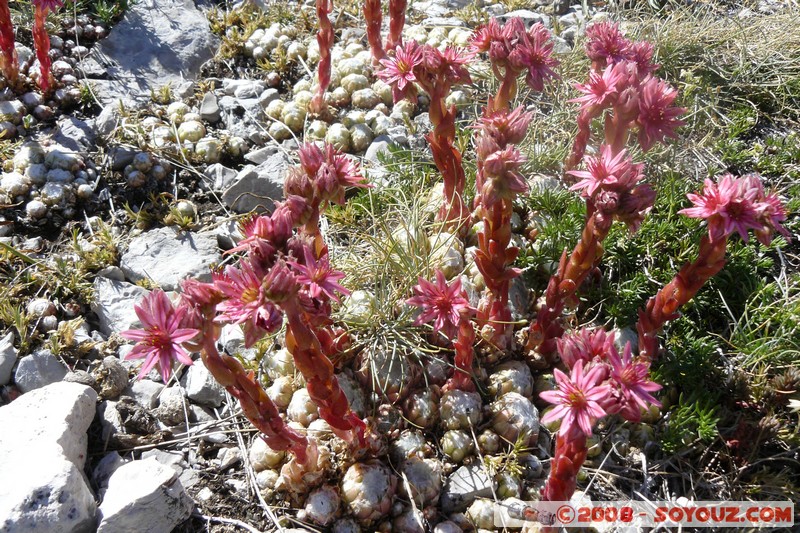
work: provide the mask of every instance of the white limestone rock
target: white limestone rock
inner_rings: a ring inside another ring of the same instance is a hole
[[[137,533],[145,531],[158,532],[166,532],[171,530],[190,515],[193,505],[191,498],[187,495],[174,469],[161,464],[153,458],[139,460],[120,466],[110,477],[104,499],[98,510],[98,533]]]

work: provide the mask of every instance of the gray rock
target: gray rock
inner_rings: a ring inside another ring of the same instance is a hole
[[[282,199],[284,183],[290,164],[287,156],[282,153],[277,153],[256,167],[246,166],[237,176],[232,184],[223,193],[222,200],[228,207],[239,213],[245,213],[255,210],[262,212],[272,210],[274,201]]]
[[[258,98],[258,102],[262,107],[266,109],[269,104],[280,97],[278,89],[270,88],[265,90],[260,94]]]
[[[211,273],[210,266],[222,260],[215,237],[189,232],[176,232],[173,228],[165,227],[149,231],[133,239],[130,243],[128,249],[121,259],[120,266],[129,280],[134,282],[144,279],[150,279],[165,290],[177,290],[181,280],[190,277],[203,281],[211,281]]]
[[[6,385],[10,380],[13,368],[17,359],[17,351],[13,344],[14,338],[14,334],[10,332],[0,340],[0,386]]]
[[[261,133],[263,126],[259,123],[264,120],[264,109],[257,98],[245,99],[240,99],[230,96],[224,96],[219,99],[219,105],[222,112],[222,121],[225,127],[232,136],[237,136],[259,144],[263,143],[263,134]]]
[[[387,135],[382,135],[375,138],[371,144],[366,150],[364,158],[365,160],[375,164],[379,164],[378,158],[379,154],[388,155],[390,147],[396,146],[395,142]]]
[[[0,432],[0,448],[4,453],[0,455],[0,460],[13,456],[30,456],[30,464],[37,462],[32,450],[38,447],[54,449],[68,460],[83,468],[86,456],[87,437],[86,432],[94,417],[97,393],[89,387],[73,383],[60,382],[51,384],[23,395],[13,402],[0,408],[0,427],[14,429]]]
[[[131,5],[120,22],[114,26],[107,38],[100,41],[92,50],[91,56],[107,68],[110,80],[98,80],[95,84],[102,99],[109,100],[128,97],[141,100],[150,100],[150,90],[169,84],[176,87],[185,80],[198,76],[201,65],[213,56],[217,50],[218,40],[210,31],[207,18],[192,0],[142,0]]]
[[[122,418],[116,407],[117,401],[103,401],[97,405],[97,416],[101,426],[101,437],[104,442],[110,442],[115,435],[126,433]]]
[[[112,134],[119,124],[122,118],[123,109],[128,109],[136,107],[133,101],[127,100],[125,101],[115,101],[105,105],[98,116],[94,120],[94,129],[99,136],[106,136]],[[121,170],[121,167],[115,170]]]
[[[56,454],[41,453],[24,460],[20,457],[0,459],[0,468],[6,481],[0,485],[0,514],[3,518],[2,531],[9,533],[75,533],[91,531],[95,524],[96,506],[94,496],[87,485],[82,472],[75,464]]]
[[[109,151],[109,155],[111,162],[111,170],[121,171],[128,165],[132,163],[134,158],[138,152],[138,150],[129,147],[121,146],[114,146]]]
[[[229,250],[235,246],[238,241],[242,239],[242,235],[239,231],[239,226],[237,220],[224,220],[217,223],[217,226],[203,233],[214,236],[217,240],[217,245],[224,251]]]
[[[185,464],[182,452],[172,452],[156,449],[144,451],[141,457],[143,459],[153,458],[161,464],[170,467],[179,474],[184,470],[184,466]]]
[[[94,370],[92,374],[96,382],[95,388],[101,399],[115,399],[125,390],[128,385],[128,372],[116,356],[111,355],[104,358],[99,367]]]
[[[185,423],[188,413],[188,408],[184,396],[184,392],[178,387],[174,386],[166,389],[160,396],[159,406],[154,412],[157,418],[165,424],[169,426],[177,426]]]
[[[90,124],[84,121],[74,117],[65,117],[58,121],[58,131],[54,137],[55,142],[69,150],[76,152],[88,152],[94,145],[96,136]]]
[[[95,297],[91,305],[92,311],[98,316],[100,332],[107,336],[133,327],[140,324],[134,309],[134,305],[139,303],[147,293],[146,289],[126,282],[122,282],[101,277],[96,277],[93,285]]]
[[[127,462],[127,461],[120,456],[118,452],[114,451],[105,455],[97,464],[93,470],[91,477],[93,482],[98,488],[100,492],[99,496],[102,496],[108,486],[108,482],[113,473],[121,466]]]
[[[98,510],[99,525],[97,533],[138,533],[143,531],[166,532],[171,530],[190,515],[193,505],[191,498],[187,495],[178,477],[178,473],[170,467],[162,465],[153,458],[134,461],[121,466],[111,475],[104,499]]]
[[[426,18],[422,21],[421,25],[431,27],[436,26],[457,27],[461,27],[465,26],[465,22],[460,19],[455,17],[441,16],[434,16]]]
[[[582,25],[585,21],[585,17],[581,11],[575,11],[577,12],[568,13],[558,17],[559,26],[560,26],[564,29],[572,27]]]
[[[500,21],[505,22],[512,18],[520,18],[525,24],[526,28],[531,28],[535,23],[540,23],[547,28],[551,28],[551,20],[549,16],[544,14],[529,10],[521,9],[506,13],[498,18]],[[544,5],[548,4],[550,0],[534,0],[534,3],[544,2]]]
[[[15,374],[15,382],[17,386],[23,393],[31,391],[62,380],[66,374],[68,370],[49,350],[41,349],[21,359],[17,367]]]
[[[204,365],[202,360],[198,359],[194,363],[188,370],[181,380],[182,384],[186,390],[187,396],[196,403],[206,406],[213,407],[219,407],[225,399],[224,389],[213,377]]]
[[[264,147],[248,152],[244,157],[245,160],[257,165],[258,165],[264,162],[279,151],[279,147],[273,143]]]
[[[440,505],[443,512],[447,513],[464,511],[476,498],[485,497],[492,497],[494,482],[481,464],[460,467],[448,478],[440,497]]]
[[[76,370],[67,373],[62,381],[71,383],[75,383],[85,385],[90,387],[95,388],[96,384],[96,380],[88,372],[81,370]]]
[[[80,72],[85,78],[96,79],[103,79],[107,77],[107,73],[106,68],[101,65],[96,59],[89,57],[82,60],[77,67]]]
[[[205,177],[211,182],[214,190],[222,190],[232,183],[237,175],[237,171],[227,167],[219,163],[215,163],[208,166],[204,172]]]
[[[199,108],[199,114],[202,120],[212,123],[215,123],[219,121],[221,116],[219,107],[216,95],[212,92],[207,92],[204,96]]]
[[[118,267],[113,265],[105,267],[97,272],[97,276],[117,281],[125,281],[125,276],[123,271]]]
[[[552,4],[552,8],[553,14],[558,15],[562,15],[568,12],[571,4],[573,0],[553,0]]]
[[[444,16],[450,15],[454,11],[465,7],[472,2],[469,0],[426,0],[424,1],[418,1],[413,3],[412,6],[415,10],[426,14],[431,17]]]
[[[158,404],[158,398],[165,386],[163,384],[152,381],[148,379],[137,379],[125,389],[122,394],[131,397],[141,406],[150,409],[155,408]]]
[[[237,79],[227,78],[223,80],[223,90],[226,95],[242,99],[257,98],[266,87],[265,83],[260,80]]]

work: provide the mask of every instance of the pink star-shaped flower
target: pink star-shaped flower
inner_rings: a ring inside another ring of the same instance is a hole
[[[723,239],[736,231],[744,241],[748,242],[748,233],[750,229],[758,230],[763,228],[763,224],[759,222],[759,206],[758,201],[760,182],[758,187],[726,173],[719,178],[717,184],[707,178],[704,182],[704,188],[701,194],[688,194],[687,197],[691,200],[695,207],[684,209],[678,212],[692,218],[702,218],[707,220],[709,228],[709,235],[712,240]]]
[[[336,294],[337,292],[346,295],[351,293],[337,282],[344,278],[345,274],[339,271],[333,270],[330,266],[327,253],[317,261],[314,257],[309,246],[304,246],[304,264],[288,260],[287,264],[294,268],[298,272],[297,281],[304,285],[312,298],[319,298],[324,294],[329,298],[339,302],[339,298]]]
[[[627,157],[627,153],[624,149],[615,155],[609,145],[602,145],[599,157],[586,156],[586,171],[569,171],[568,173],[582,180],[575,184],[569,189],[575,191],[581,191],[584,197],[592,198],[598,189],[606,188],[621,192],[628,190],[637,184],[641,178],[642,164],[633,164],[632,159]]]
[[[599,403],[610,394],[610,386],[598,384],[606,372],[605,365],[594,366],[585,374],[583,360],[578,360],[572,370],[569,377],[558,369],[554,369],[554,375],[557,385],[557,390],[541,392],[539,397],[557,406],[542,418],[542,423],[548,423],[562,418],[559,435],[564,436],[573,431],[579,430],[589,437],[592,433],[591,429],[595,421],[605,415],[606,413]]]
[[[422,277],[418,278],[419,284],[412,289],[417,295],[407,300],[408,304],[421,307],[422,311],[415,321],[415,326],[434,321],[434,331],[440,331],[450,339],[455,338],[462,313],[470,313],[472,309],[462,289],[460,279],[456,279],[449,286],[441,270],[436,270],[436,283],[429,282]]]
[[[197,329],[180,327],[187,309],[180,307],[176,310],[165,293],[157,289],[145,296],[140,305],[135,305],[134,309],[143,327],[142,329],[133,329],[120,332],[121,337],[138,342],[124,359],[146,359],[138,375],[139,379],[147,375],[153,367],[158,366],[164,382],[168,383],[173,360],[191,366],[192,360],[180,344],[192,340],[198,333]]]
[[[282,323],[282,314],[266,297],[262,289],[262,280],[264,276],[259,273],[250,261],[244,260],[240,264],[241,269],[231,266],[226,268],[224,276],[218,276],[215,280],[216,287],[222,292],[226,299],[216,306],[221,315],[216,317],[215,322],[229,322],[243,325],[246,348],[250,347],[267,333],[276,331]]]
[[[641,410],[648,408],[648,403],[660,407],[661,403],[656,400],[651,393],[659,390],[663,387],[649,379],[649,363],[636,361],[632,357],[630,343],[627,342],[621,358],[616,349],[610,350],[608,354],[608,361],[611,367],[611,380],[616,386],[620,392],[623,404],[619,412],[627,421],[638,422],[641,417]]]

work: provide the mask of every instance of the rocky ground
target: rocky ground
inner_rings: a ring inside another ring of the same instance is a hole
[[[226,328],[220,341],[225,350],[261,373],[268,392],[289,419],[321,437],[334,456],[327,476],[298,495],[276,488],[283,455],[267,449],[224,389],[215,382],[199,360],[168,384],[155,372],[137,381],[139,362],[124,360],[131,347],[118,334],[139,322],[132,307],[154,286],[173,292],[184,277],[206,280],[240,237],[236,223],[241,214],[270,208],[283,194],[283,182],[300,140],[323,139],[359,159],[375,186],[393,186],[387,157],[399,151],[426,158],[424,135],[431,125],[423,106],[392,105],[391,89],[374,77],[362,27],[352,6],[335,7],[332,19],[339,21],[329,102],[336,112],[330,121],[312,120],[305,114],[314,81],[310,75],[320,54],[313,38],[313,4],[261,5],[268,17],[234,6],[207,6],[187,0],[141,0],[108,24],[88,15],[62,17],[52,39],[53,71],[60,87],[46,100],[34,89],[19,95],[6,88],[0,94],[0,254],[4,279],[10,280],[0,312],[6,331],[0,342],[0,472],[0,514],[3,531],[269,531],[280,527],[319,531],[463,531],[492,528],[493,501],[534,498],[542,484],[551,450],[549,429],[540,427],[537,394],[548,387],[549,375],[532,373],[525,364],[508,360],[481,370],[482,395],[438,392],[448,370],[438,357],[410,353],[400,357],[368,350],[340,364],[338,377],[359,416],[370,417],[388,439],[388,454],[371,463],[354,463],[336,455],[336,442],[317,414],[277,338],[245,350],[239,329]],[[521,18],[557,29],[555,53],[568,54],[588,22],[608,16],[603,7],[537,0],[518,10],[501,3],[430,0],[413,3],[406,36],[433,44],[466,44],[471,32],[463,14]],[[653,442],[645,424],[611,439],[619,471],[646,492],[652,489],[639,463]],[[469,251],[451,238],[436,236],[433,245],[436,264],[454,275],[475,270]],[[375,296],[357,289],[339,311],[346,322],[371,321]],[[513,291],[515,320],[530,319],[532,291],[518,282]],[[462,108],[466,124],[478,85],[452,92],[449,101]],[[18,51],[24,75],[34,79],[37,67],[20,31]],[[784,9],[780,3],[761,2],[750,13]],[[529,221],[523,211],[514,228],[522,236]],[[539,176],[536,187],[558,187],[558,181]],[[511,446],[503,441],[522,433],[530,437]],[[229,14],[250,13],[245,25]],[[589,456],[605,453],[597,442]]]

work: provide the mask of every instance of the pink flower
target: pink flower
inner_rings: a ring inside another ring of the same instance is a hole
[[[608,354],[608,361],[611,366],[611,381],[618,389],[621,395],[622,403],[620,414],[629,421],[638,422],[641,417],[641,410],[648,408],[648,403],[660,407],[661,403],[656,400],[651,393],[659,390],[663,387],[649,379],[649,363],[635,361],[632,356],[630,343],[626,343],[623,355],[621,359],[616,349],[611,350]]]
[[[496,143],[498,147],[504,147],[508,145],[515,145],[521,143],[527,134],[528,128],[533,116],[533,112],[525,112],[524,106],[520,106],[511,111],[505,109],[501,109],[490,113],[485,110],[479,120],[479,124],[473,127],[481,132],[481,134],[492,138]]]
[[[541,23],[535,23],[521,40],[522,45],[515,51],[519,54],[511,57],[512,61],[516,60],[527,71],[526,82],[534,91],[542,91],[546,80],[559,77],[553,69],[559,65],[559,61],[552,57],[553,45],[549,33]]]
[[[510,145],[487,156],[484,162],[484,170],[487,175],[480,192],[485,206],[491,205],[502,199],[512,201],[516,195],[528,193],[529,188],[519,169],[526,160],[525,156],[514,145]]]
[[[759,221],[759,206],[757,202],[760,190],[749,182],[735,177],[730,174],[725,174],[719,178],[716,184],[709,179],[705,180],[702,194],[687,194],[695,207],[684,209],[678,212],[692,218],[702,218],[707,220],[709,228],[709,237],[714,240],[726,237],[737,231],[742,239],[747,242],[749,229],[760,230],[764,227]]]
[[[592,61],[604,66],[626,60],[632,59],[631,42],[623,36],[619,29],[618,25],[607,21],[590,25],[586,30],[585,35],[586,38],[585,49],[588,56]]]
[[[614,65],[608,65],[602,73],[591,71],[589,75],[589,81],[585,84],[576,84],[574,87],[585,95],[568,101],[581,103],[581,109],[591,112],[606,108],[613,104],[617,94],[618,86],[625,80],[627,74],[623,64],[621,69],[619,64]]]
[[[579,360],[587,364],[594,361],[606,361],[608,352],[615,350],[614,343],[614,332],[608,333],[602,328],[591,329],[586,327],[577,331],[567,334],[556,341],[557,349],[561,359],[568,368],[572,368]]]
[[[345,189],[350,186],[361,187],[371,187],[364,182],[364,178],[361,174],[357,164],[350,157],[336,149],[331,144],[326,144],[324,151],[324,162],[318,170],[316,177],[312,182],[316,195],[320,200],[340,204],[344,204]]]
[[[592,198],[598,189],[607,189],[619,192],[628,190],[637,184],[641,179],[642,164],[633,164],[632,159],[627,156],[625,149],[614,155],[610,145],[602,145],[599,157],[586,156],[586,171],[568,171],[569,174],[582,179],[571,187],[570,190],[581,191],[583,196]]]
[[[415,321],[414,325],[420,325],[434,320],[434,331],[440,331],[450,339],[455,338],[462,313],[470,313],[472,309],[462,289],[460,279],[453,280],[452,284],[448,285],[445,277],[441,270],[436,270],[436,283],[429,282],[420,276],[418,285],[414,287],[415,296],[407,300],[408,304],[421,307],[422,311]]]
[[[591,429],[595,421],[605,415],[606,413],[599,403],[609,395],[610,389],[608,385],[598,385],[605,371],[604,365],[593,366],[590,371],[584,374],[583,361],[578,360],[568,376],[558,369],[553,370],[558,389],[539,393],[542,399],[557,406],[542,418],[542,423],[548,423],[563,418],[559,431],[559,435],[564,436],[575,430],[579,430],[589,437],[592,433]]]
[[[345,188],[349,186],[371,187],[365,183],[357,164],[345,154],[326,143],[322,149],[315,143],[306,143],[299,148],[300,163],[309,181],[304,180],[301,174],[296,172],[287,177],[287,182],[285,186],[287,193],[303,197],[308,201],[315,199],[321,203],[328,202],[341,204],[344,202]],[[292,213],[297,212],[297,207],[290,204],[289,208]]]
[[[766,245],[770,244],[773,232],[777,231],[788,240],[791,240],[789,232],[779,223],[786,219],[786,212],[783,203],[775,193],[770,193],[765,196],[763,201],[758,205],[759,213],[759,219],[765,227],[756,231],[756,236],[759,241]]]
[[[420,62],[422,58],[422,50],[415,41],[409,40],[402,46],[395,48],[395,56],[379,60],[384,67],[382,71],[377,72],[377,76],[383,81],[397,90],[397,95],[405,95],[407,92],[407,87],[417,81],[414,70]]]
[[[139,373],[138,378],[142,378],[148,374],[153,367],[158,366],[165,384],[169,380],[172,362],[176,360],[186,365],[192,365],[192,360],[180,344],[189,341],[198,334],[198,329],[182,328],[180,326],[186,312],[184,308],[175,309],[172,303],[164,292],[157,289],[145,296],[140,305],[135,305],[134,309],[144,329],[127,330],[119,333],[126,339],[138,341],[131,352],[126,356],[125,360],[136,359],[146,359]]]
[[[488,52],[493,42],[502,39],[503,33],[500,25],[496,18],[491,18],[487,24],[479,26],[475,31],[470,41],[470,51],[474,54]]]
[[[216,287],[223,293],[226,299],[216,306],[221,315],[216,317],[215,322],[229,322],[243,325],[246,348],[250,347],[267,333],[276,331],[282,325],[282,316],[280,312],[267,298],[262,289],[262,280],[263,276],[249,260],[243,260],[240,264],[241,268],[230,266],[226,268],[224,276],[218,276],[215,282]]]
[[[652,63],[652,59],[654,52],[654,48],[651,43],[644,41],[632,43],[630,51],[631,55],[630,60],[636,63],[639,76],[643,78],[659,69],[660,65]]]
[[[336,292],[346,295],[350,294],[350,291],[340,285],[338,281],[344,278],[345,274],[339,271],[334,270],[330,267],[327,254],[323,255],[319,260],[314,259],[313,254],[309,246],[304,246],[304,264],[292,261],[286,262],[298,272],[297,281],[306,286],[311,298],[320,298],[324,292],[327,297],[340,302]]]
[[[639,128],[638,140],[643,150],[647,152],[655,143],[667,138],[678,138],[675,129],[685,123],[677,118],[687,110],[672,105],[678,93],[676,89],[672,88],[669,84],[658,78],[653,77],[646,81],[640,89],[639,104],[639,115],[637,121]]]
[[[506,21],[502,28],[494,18],[486,25],[479,28],[471,41],[470,48],[472,53],[488,52],[491,64],[498,78],[514,77],[526,71],[526,82],[533,90],[542,91],[545,80],[558,77],[553,68],[559,64],[558,60],[552,57],[553,44],[549,33],[541,23],[536,23],[527,31],[523,21],[517,16]],[[506,70],[500,74],[499,68]]]

